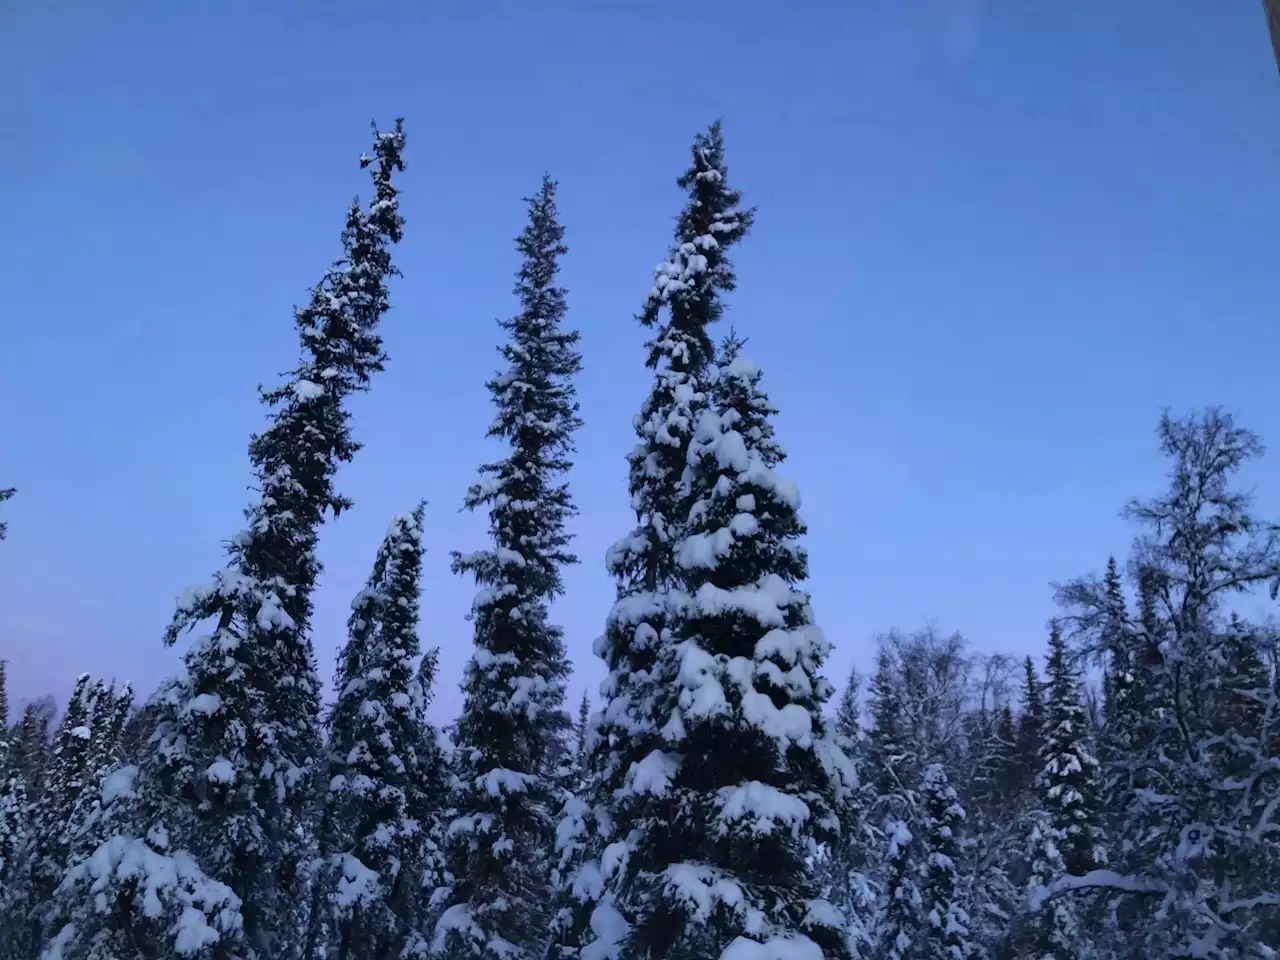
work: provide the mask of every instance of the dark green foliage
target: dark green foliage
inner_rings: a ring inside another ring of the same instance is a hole
[[[1037,779],[1041,807],[1046,813],[1067,873],[1082,875],[1106,863],[1100,820],[1098,779],[1099,767],[1088,742],[1088,729],[1076,669],[1059,628],[1056,623],[1050,632],[1048,661],[1048,699],[1041,751],[1042,766]]]
[[[463,713],[456,725],[456,814],[444,850],[452,879],[438,933],[449,957],[533,957],[550,922],[551,888],[552,807],[570,721],[563,708],[568,667],[561,628],[550,623],[548,605],[562,590],[561,568],[577,560],[569,551],[568,521],[575,513],[563,475],[569,468],[574,434],[580,425],[573,379],[581,368],[577,332],[564,328],[566,293],[557,283],[560,259],[567,251],[557,211],[555,181],[544,177],[539,194],[527,200],[529,221],[515,243],[523,258],[515,288],[521,312],[500,324],[510,337],[500,350],[508,367],[487,384],[498,413],[488,434],[509,444],[509,455],[480,469],[485,479],[467,492],[467,509],[488,509],[492,547],[474,554],[454,554],[454,572],[471,573],[480,589],[473,605],[476,651],[465,672]]]
[[[423,509],[421,505],[410,514],[395,518],[380,548],[367,585],[352,604],[347,643],[341,653],[335,681],[337,700],[328,720],[329,754],[326,770],[327,791],[320,839],[321,869],[317,878],[307,956],[351,960],[380,960],[401,955],[421,935],[428,892],[423,889],[424,872],[433,871],[435,831],[444,774],[434,755],[434,733],[424,714],[429,690],[420,685],[433,674],[434,652],[426,658],[421,672],[414,672],[420,651],[418,631]]]

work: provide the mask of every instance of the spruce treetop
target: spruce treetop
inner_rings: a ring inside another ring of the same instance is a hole
[[[691,166],[678,178],[678,185],[689,193],[689,202],[678,217],[674,242],[667,259],[655,269],[655,283],[638,317],[643,326],[659,329],[649,344],[649,366],[656,368],[664,359],[677,371],[697,371],[713,361],[714,349],[708,328],[722,317],[724,306],[718,295],[735,289],[736,281],[726,250],[746,235],[754,220],[754,209],[741,208],[742,194],[729,186],[721,122],[717,121],[694,139]],[[669,307],[668,323],[660,323],[662,307]]]
[[[457,571],[474,573],[484,581],[510,577],[525,595],[552,598],[562,591],[561,568],[577,560],[567,549],[569,538],[564,526],[575,513],[566,486],[556,478],[569,469],[574,435],[581,425],[573,379],[580,371],[579,332],[562,328],[567,311],[565,290],[556,284],[560,259],[567,251],[556,205],[557,182],[544,176],[539,194],[525,199],[530,219],[515,243],[522,256],[514,291],[522,306],[518,315],[499,323],[510,337],[499,349],[508,367],[486,383],[498,411],[487,435],[507,441],[512,451],[506,458],[480,467],[485,479],[469,489],[464,506],[471,511],[487,506],[498,551],[455,557]]]
[[[639,314],[640,323],[656,331],[648,343],[648,366],[656,372],[651,391],[635,421],[639,444],[630,456],[630,491],[639,526],[610,550],[607,566],[629,592],[657,590],[679,581],[671,552],[683,514],[681,480],[687,465],[687,448],[701,408],[708,402],[704,390],[715,352],[709,328],[725,311],[721,295],[734,289],[736,282],[727,251],[746,235],[754,218],[753,210],[741,208],[741,193],[729,187],[722,132],[718,122],[694,139],[692,165],[677,181],[688,194],[688,202],[679,217],[669,257],[655,269],[655,282]]]
[[[851,670],[843,691],[837,711],[835,729],[842,742],[843,749],[850,750],[862,739],[861,716],[861,676],[855,666]]]
[[[423,552],[422,525],[424,506],[420,504],[413,512],[394,518],[377,554],[369,581],[354,601],[336,679],[338,696],[329,719],[329,782],[321,841],[322,869],[318,880],[324,909],[311,918],[309,957],[326,931],[345,945],[347,960],[366,960],[400,954],[416,935],[422,895],[419,889],[428,824],[419,821],[424,812],[414,799],[420,781],[438,777],[437,771],[421,769],[424,697],[414,668],[418,655],[419,582]]]
[[[260,392],[272,415],[270,427],[250,439],[249,452],[259,497],[245,512],[247,525],[228,545],[228,565],[206,586],[185,593],[164,636],[168,645],[197,623],[213,620],[213,633],[194,642],[184,657],[185,674],[159,694],[157,730],[140,791],[171,832],[164,846],[189,850],[203,868],[227,882],[244,906],[244,930],[251,950],[273,956],[296,933],[299,869],[311,842],[306,815],[313,776],[320,758],[319,685],[309,637],[313,591],[322,566],[315,555],[319,529],[328,513],[336,515],[351,504],[333,485],[337,469],[358,451],[344,403],[352,393],[364,390],[385,361],[377,325],[389,307],[387,279],[395,274],[389,248],[401,239],[403,225],[392,175],[403,168],[404,125],[398,119],[391,132],[374,131],[373,156],[360,158],[373,180],[374,196],[367,205],[351,204],[342,235],[343,253],[294,316],[302,358],[280,387]]]

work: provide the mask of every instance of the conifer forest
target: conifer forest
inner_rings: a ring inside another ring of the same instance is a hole
[[[452,556],[453,570],[475,586],[461,713],[445,728],[429,718],[439,660],[421,623],[433,601],[420,593],[426,504],[402,504],[353,600],[334,674],[323,676],[312,646],[321,531],[356,505],[341,492],[341,467],[362,454],[352,403],[395,358],[382,339],[401,273],[395,252],[404,230],[398,176],[413,156],[399,119],[366,147],[364,197],[347,208],[335,258],[292,319],[298,350],[287,377],[261,392],[267,425],[247,443],[255,491],[220,569],[181,598],[161,641],[184,650],[180,673],[145,700],[117,682],[82,674],[65,706],[32,703],[0,727],[0,959],[15,960],[1263,960],[1280,957],[1280,627],[1244,603],[1273,604],[1280,586],[1280,525],[1258,514],[1237,473],[1263,452],[1262,441],[1221,408],[1166,415],[1153,427],[1168,469],[1125,507],[1133,548],[1086,571],[1063,571],[1040,655],[1020,660],[971,650],[961,637],[931,627],[884,634],[866,676],[827,677],[829,646],[810,608],[803,519],[762,369],[724,315],[733,300],[735,247],[752,242],[750,187],[733,179],[719,123],[696,135],[672,190],[675,233],[638,311],[651,387],[624,439],[634,527],[619,531],[606,563],[617,590],[593,650],[608,672],[596,695],[567,703],[572,664],[551,610],[573,555],[575,434],[582,422],[574,383],[585,363],[559,267],[574,239],[558,213],[555,179],[529,185],[511,316],[500,325],[502,367],[487,384],[501,457],[481,465],[462,502],[488,520],[488,542]],[[0,489],[0,515],[11,534],[23,521],[23,490]]]

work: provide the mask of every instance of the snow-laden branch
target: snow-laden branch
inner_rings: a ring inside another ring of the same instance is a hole
[[[1029,911],[1037,912],[1050,900],[1080,890],[1100,889],[1139,894],[1162,894],[1170,891],[1166,884],[1151,879],[1120,874],[1112,870],[1100,869],[1081,875],[1066,875],[1047,885],[1034,888],[1027,897],[1026,906]]]

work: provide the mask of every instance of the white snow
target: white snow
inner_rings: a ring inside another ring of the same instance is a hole
[[[240,901],[227,886],[206,876],[186,851],[161,853],[149,842],[140,839],[116,836],[99,846],[87,860],[70,868],[63,882],[64,887],[86,882],[98,912],[104,913],[113,908],[113,900],[109,893],[118,885],[136,885],[143,916],[153,919],[173,916],[170,928],[174,950],[181,956],[192,955],[225,936],[237,934],[241,927]]]
[[[113,803],[120,798],[133,796],[135,792],[135,786],[139,771],[137,766],[129,765],[113,770],[103,779],[101,789],[101,802],[104,807]]]
[[[342,908],[348,908],[356,904],[376,902],[381,895],[381,879],[378,873],[368,867],[358,858],[349,854],[345,854],[340,857],[342,870],[337,888],[334,894],[336,905]]]
[[[224,758],[218,758],[206,770],[206,778],[212,782],[221,783],[232,783],[237,777],[236,771],[231,761]]]
[[[217,712],[221,707],[222,701],[220,696],[215,693],[204,693],[191,698],[187,706],[188,712],[205,715],[211,715]]]
[[[477,776],[475,782],[476,786],[492,797],[498,797],[505,793],[508,794],[523,793],[532,782],[536,782],[537,777],[533,775],[502,768],[495,768]]]
[[[755,781],[749,781],[736,786],[722,788],[717,792],[720,806],[719,818],[722,822],[721,829],[726,829],[731,822],[747,821],[748,830],[757,835],[770,835],[780,827],[784,828],[794,836],[798,836],[800,828],[809,818],[810,812],[808,805],[798,797],[786,793],[770,785]]]
[[[627,783],[630,790],[634,793],[661,796],[667,792],[678,769],[678,760],[672,754],[655,750],[648,754],[632,767],[628,774]]]
[[[581,954],[582,960],[618,960],[622,943],[628,934],[631,927],[610,900],[605,899],[596,905],[590,917],[590,928],[596,939],[582,948]]]
[[[304,402],[317,399],[325,395],[326,390],[323,385],[306,379],[300,378],[293,385],[293,391],[297,399]]]

